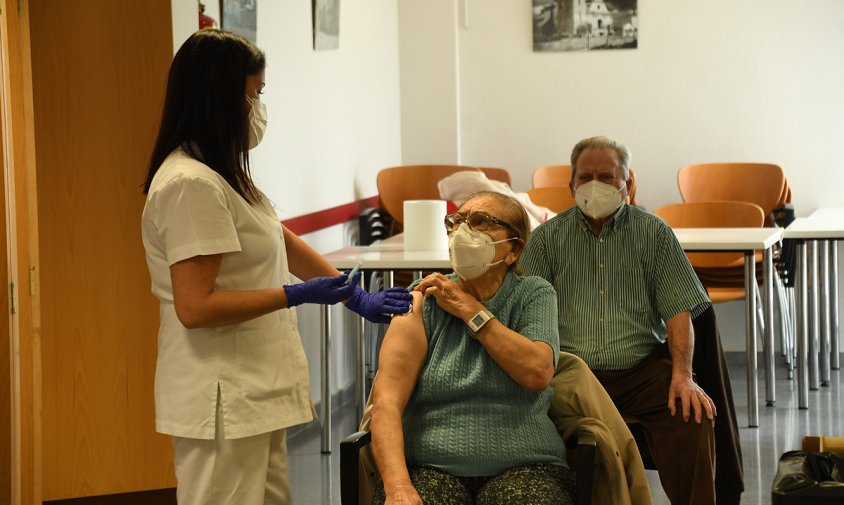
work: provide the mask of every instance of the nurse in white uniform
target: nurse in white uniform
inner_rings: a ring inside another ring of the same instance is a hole
[[[155,391],[157,431],[173,436],[178,504],[289,504],[284,428],[315,419],[310,400],[307,365],[292,307],[304,303],[332,304],[340,302],[370,320],[382,322],[391,314],[407,312],[411,296],[400,288],[370,294],[359,287],[358,276],[348,279],[293,233],[281,225],[270,203],[250,178],[248,151],[260,142],[266,127],[266,113],[259,97],[264,86],[265,55],[248,40],[220,30],[205,30],[192,35],[176,54],[170,70],[161,125],[145,185],[147,196],[141,229],[154,295],[161,301]],[[290,272],[305,282],[290,285]]]

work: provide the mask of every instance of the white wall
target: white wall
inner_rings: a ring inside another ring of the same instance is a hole
[[[467,12],[465,29],[452,15],[424,28],[400,32],[402,69],[410,67],[422,75],[435,54],[412,62],[406,48],[424,43],[419,36],[442,30],[457,33],[456,48],[459,71],[451,85],[459,93],[456,101],[402,103],[404,152],[440,152],[439,138],[408,130],[408,117],[457,114],[460,164],[508,167],[516,190],[528,189],[533,168],[546,164],[567,163],[572,145],[582,138],[603,133],[630,145],[639,182],[637,200],[648,209],[681,200],[676,187],[676,172],[683,164],[712,161],[763,161],[781,164],[789,178],[798,215],[807,215],[820,205],[843,205],[844,167],[837,149],[844,138],[844,57],[844,1],[816,0],[810,6],[791,0],[713,0],[706,2],[639,0],[639,49],[572,53],[533,53],[530,2],[510,0],[450,0],[458,12]],[[717,308],[727,349],[744,350],[743,304],[735,303]],[[430,45],[448,61],[454,49]],[[400,9],[400,25],[410,22]]]
[[[456,164],[459,158],[460,138],[458,103],[458,64],[457,35],[455,28],[457,20],[454,0],[402,0],[399,5],[401,98],[402,116],[401,129],[403,142],[402,157],[403,164],[423,164],[434,161],[445,164]]]
[[[315,52],[312,48],[311,2],[287,0],[258,1],[257,45],[267,54],[266,85],[262,99],[268,108],[268,129],[262,144],[253,151],[252,171],[257,184],[275,203],[281,220],[326,209],[376,195],[375,176],[380,168],[401,164],[397,0],[345,0],[341,2],[339,50]],[[312,399],[321,400],[319,374],[319,322],[317,309],[299,308],[300,327],[310,367]],[[344,388],[353,382],[353,334],[349,331],[337,331],[333,336],[332,392]],[[197,0],[173,0],[174,52],[197,27]],[[324,253],[347,245],[349,233],[343,224],[302,237],[318,251]],[[343,329],[343,308],[334,309],[335,329]]]

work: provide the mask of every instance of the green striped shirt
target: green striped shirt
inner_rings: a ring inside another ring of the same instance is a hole
[[[531,237],[521,258],[521,265],[526,275],[538,275],[549,281],[557,291],[561,350],[578,355],[594,370],[618,370],[631,368],[640,362],[667,338],[664,320],[689,309],[693,317],[705,310],[711,303],[673,232],[661,219],[636,207],[625,205],[604,225],[599,237],[594,234],[580,208],[573,207],[538,227]]]

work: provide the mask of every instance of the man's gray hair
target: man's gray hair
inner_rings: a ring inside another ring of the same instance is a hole
[[[617,154],[621,171],[625,181],[629,179],[629,172],[631,153],[629,149],[622,143],[604,136],[596,136],[582,140],[576,144],[572,151],[571,158],[572,173],[571,178],[572,183],[575,179],[576,167],[577,159],[584,150],[589,149],[613,149]]]

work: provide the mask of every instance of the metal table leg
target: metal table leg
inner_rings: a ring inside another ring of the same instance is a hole
[[[323,305],[320,307],[322,319],[321,365],[322,364],[322,403],[321,408],[322,426],[321,453],[331,453],[331,407],[330,374],[330,336],[331,332],[330,317],[330,305]]]
[[[744,254],[745,268],[745,284],[746,312],[745,316],[747,347],[747,367],[748,423],[749,427],[758,427],[758,382],[757,378],[756,329],[756,298],[754,294],[754,289],[756,285],[755,274],[755,251],[749,251]]]
[[[839,322],[839,282],[838,259],[838,242],[834,240],[830,242],[830,273],[831,277],[830,288],[830,295],[831,317],[830,323],[831,347],[831,369],[840,369],[840,345]]]
[[[764,333],[765,344],[764,345],[766,394],[766,406],[770,407],[774,406],[775,400],[775,365],[773,299],[773,273],[772,250],[769,248],[764,251],[763,276],[763,300],[765,324]]]
[[[798,241],[796,249],[796,283],[795,287],[797,323],[795,330],[795,336],[797,355],[798,409],[808,409],[808,374],[807,363],[808,359],[807,352],[808,337],[807,304],[807,270],[806,266],[807,246],[805,241]]]
[[[808,318],[809,324],[808,347],[807,345],[808,354],[809,390],[818,390],[820,384],[819,377],[818,346],[820,332],[818,270],[818,255],[817,253],[818,243],[815,239],[809,242],[808,271],[808,285],[809,289],[808,304]]]
[[[830,275],[829,246],[828,241],[823,241],[819,243],[820,251],[819,259],[820,273],[820,304],[819,308],[820,316],[820,352],[819,356],[820,366],[820,382],[822,387],[829,387],[831,374],[830,369],[830,362],[831,358],[830,351]]]
[[[355,389],[355,394],[357,409],[357,419],[362,419],[366,401],[366,348],[365,319],[360,316],[356,316],[357,323],[356,326],[357,331],[356,340],[356,366]],[[364,276],[360,278],[361,288],[365,288],[363,284]]]

